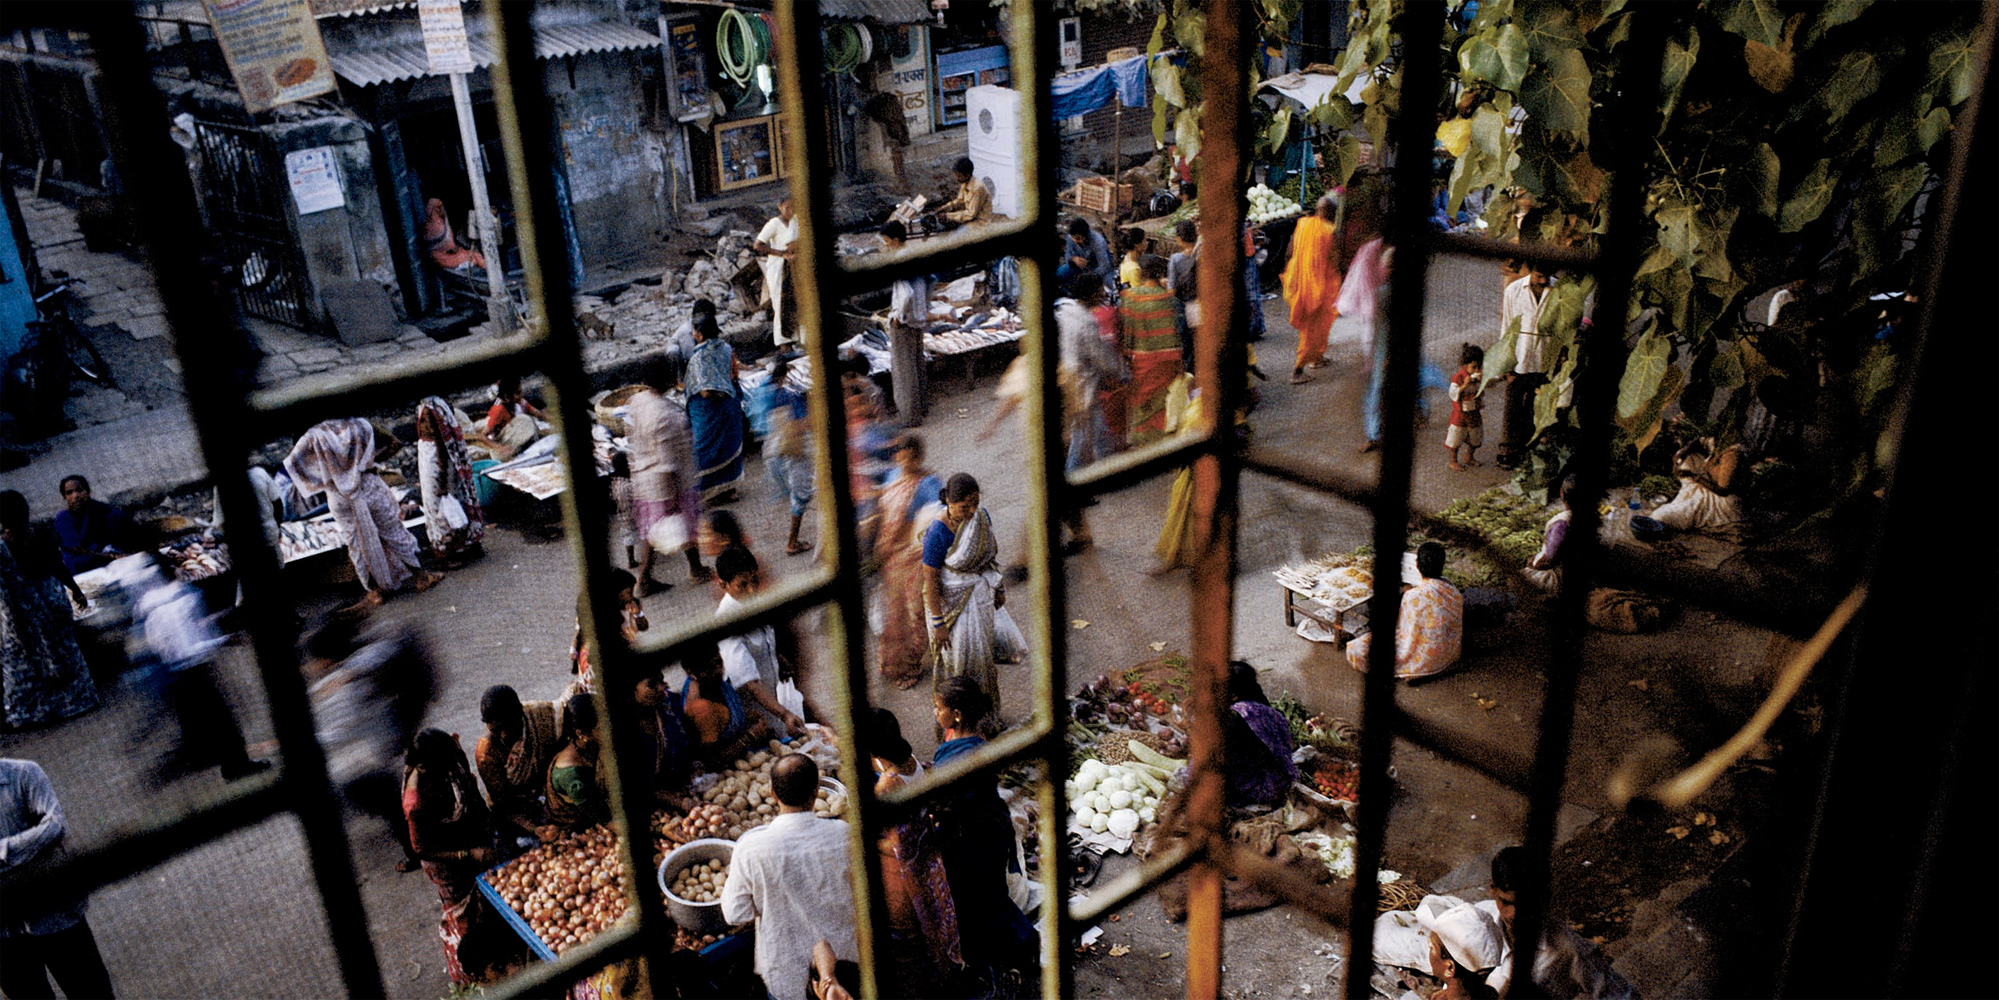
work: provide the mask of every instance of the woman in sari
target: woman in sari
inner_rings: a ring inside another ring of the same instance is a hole
[[[440,928],[447,972],[454,986],[492,980],[496,958],[503,957],[505,936],[476,888],[476,877],[497,860],[486,808],[464,754],[455,737],[434,727],[419,731],[408,750],[401,798],[412,848],[438,892],[442,909]]]
[[[30,506],[19,492],[8,490],[0,493],[0,564],[0,646],[0,691],[6,726],[17,728],[71,718],[96,708],[100,698],[74,634],[71,596],[80,606],[88,603],[61,558],[54,540],[30,529]]]
[[[397,499],[373,468],[376,457],[375,430],[367,419],[357,417],[324,421],[305,431],[285,460],[285,470],[305,496],[324,492],[329,509],[347,542],[347,549],[358,578],[366,592],[362,600],[344,611],[355,611],[382,604],[385,595],[413,582],[419,593],[435,584],[441,577],[420,568],[414,537],[401,521]]]
[[[579,831],[609,820],[609,807],[597,768],[602,744],[596,731],[597,717],[595,701],[590,694],[578,694],[570,697],[565,706],[564,719],[567,741],[549,764],[545,794],[549,825],[536,831],[543,841],[551,841],[566,833]]]
[[[1167,433],[1167,399],[1173,382],[1183,371],[1181,343],[1175,328],[1172,293],[1163,287],[1167,262],[1155,255],[1148,255],[1140,262],[1141,283],[1126,292],[1118,309],[1122,347],[1130,361],[1131,381],[1123,393],[1128,445],[1136,447],[1162,439]]]
[[[1299,336],[1292,381],[1299,385],[1314,378],[1308,370],[1323,367],[1331,327],[1341,313],[1337,305],[1342,285],[1343,248],[1336,223],[1339,206],[1331,194],[1320,197],[1314,215],[1301,219],[1293,232],[1289,262],[1281,277],[1284,295],[1290,307],[1289,319]]]
[[[460,567],[463,557],[479,552],[485,526],[476,491],[471,463],[465,443],[464,424],[456,408],[440,397],[432,396],[420,401],[416,413],[418,467],[423,508],[432,552],[450,568]],[[457,517],[449,511],[454,503]],[[462,526],[452,526],[462,519]]]
[[[734,484],[743,474],[743,440],[744,418],[733,350],[722,338],[714,317],[701,315],[694,320],[695,350],[688,360],[684,380],[688,415],[692,429],[695,464],[698,470],[698,485],[704,499],[715,499],[734,492]]]
[[[959,971],[963,963],[956,911],[940,845],[940,835],[927,807],[903,821],[886,826],[877,842],[884,879],[890,955],[894,977],[903,993],[913,995]],[[921,776],[926,770],[902,735],[898,719],[889,709],[875,708],[871,725],[861,730],[862,749],[870,755],[876,780],[875,793],[880,796]]]
[[[959,925],[964,961],[972,971],[996,975],[1010,969],[1029,969],[1034,965],[1035,929],[1010,899],[1006,879],[1016,860],[1017,842],[1011,819],[998,794],[996,777],[962,780],[936,802],[938,841]],[[939,767],[975,751],[987,741],[978,732],[979,721],[993,715],[996,708],[971,678],[953,677],[940,680],[935,699],[936,721],[945,738],[936,749],[932,767]]]
[[[1288,721],[1270,705],[1251,664],[1232,660],[1227,684],[1231,713],[1223,717],[1224,752],[1229,763],[1226,801],[1229,806],[1281,806],[1298,774],[1292,759],[1294,748]]]
[[[924,615],[924,573],[920,540],[942,511],[942,481],[926,467],[924,439],[912,432],[899,437],[894,451],[899,473],[880,494],[880,532],[875,551],[880,569],[883,619],[878,641],[880,668],[885,677],[904,690],[916,686],[927,673],[925,660],[929,644]]]
[[[966,677],[983,692],[997,723],[996,618],[1006,599],[989,514],[980,507],[980,488],[974,477],[959,472],[948,479],[941,498],[946,510],[925,532],[921,555],[925,571],[923,598],[939,689],[951,678]]]
[[[683,655],[682,666],[687,676],[681,692],[682,714],[694,746],[694,756],[711,770],[717,770],[770,740],[773,732],[765,713],[758,710],[754,702],[746,698],[727,680],[719,645],[711,640],[698,643]]]

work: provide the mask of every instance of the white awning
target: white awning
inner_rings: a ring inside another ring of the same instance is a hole
[[[355,85],[368,86],[432,75],[421,38],[364,48],[343,47],[328,54],[335,74]],[[637,27],[612,23],[569,24],[534,28],[534,48],[537,58],[546,59],[599,52],[642,49],[659,45],[658,37]],[[475,67],[486,68],[498,61],[498,55],[487,36],[468,32],[467,44]]]
[[[1337,80],[1335,75],[1323,73],[1294,72],[1266,80],[1262,86],[1274,90],[1298,102],[1309,109],[1316,107],[1333,93]],[[1360,73],[1343,96],[1351,103],[1359,103],[1361,92],[1369,82],[1369,77]]]

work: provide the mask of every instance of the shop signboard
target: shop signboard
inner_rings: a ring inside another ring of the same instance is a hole
[[[431,73],[439,75],[471,73],[475,67],[469,48],[460,0],[419,0],[418,7],[420,26]]]
[[[926,25],[899,25],[889,29],[890,43],[890,90],[900,98],[906,123],[912,136],[928,134],[932,131],[929,30]]]
[[[203,0],[210,24],[248,112],[253,113],[332,92],[337,87],[320,32],[307,0]]]

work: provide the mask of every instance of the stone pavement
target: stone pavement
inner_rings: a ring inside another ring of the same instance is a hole
[[[207,480],[207,472],[189,415],[184,407],[174,406],[141,413],[112,422],[68,432],[49,440],[50,447],[26,466],[0,474],[0,489],[15,489],[27,497],[36,513],[52,513],[59,501],[56,485],[64,475],[82,474],[90,480],[94,497],[121,507],[149,506],[167,494]]]

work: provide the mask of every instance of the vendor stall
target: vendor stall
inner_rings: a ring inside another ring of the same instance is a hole
[[[308,519],[280,522],[279,554],[281,562],[285,566],[338,550],[344,551],[347,541],[330,513],[324,513]],[[399,501],[402,524],[413,532],[427,523],[420,504],[414,497],[415,491],[412,487],[393,488]]]

